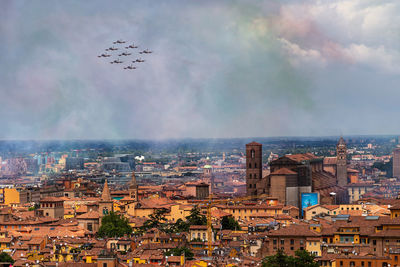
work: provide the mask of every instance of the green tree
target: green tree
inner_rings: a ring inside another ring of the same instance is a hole
[[[205,225],[207,224],[207,220],[206,216],[202,215],[198,206],[196,206],[191,210],[191,214],[190,215],[186,217],[186,219],[190,226],[191,225]]]
[[[186,222],[181,219],[178,219],[172,227],[173,228],[172,232],[179,233],[183,232],[187,232],[189,231],[189,227],[190,227],[189,223]]]
[[[239,221],[236,221],[234,217],[230,216],[224,216],[221,221],[221,226],[223,230],[241,230],[241,228],[238,222]]]
[[[184,254],[185,258],[189,260],[193,259],[194,255],[194,254],[189,248],[185,247],[179,247],[168,250],[165,254],[167,256],[172,256],[170,255],[177,256],[182,256],[180,255]]]
[[[297,250],[295,253],[294,262],[295,260],[295,266],[306,267],[317,267],[320,265],[314,260],[315,258],[315,256],[311,255],[308,251],[304,250]]]
[[[168,211],[167,210],[163,208],[164,209],[156,209],[154,213],[150,215],[149,214],[149,219],[145,222],[141,228],[145,231],[152,228],[158,228],[163,231],[165,231],[168,227],[167,221],[165,216]]]
[[[12,263],[13,265],[14,261],[13,258],[8,254],[6,252],[2,252],[1,254],[0,252],[0,262],[8,263]]]
[[[110,212],[110,213],[102,218],[102,224],[98,232],[98,236],[101,237],[121,237],[125,235],[129,235],[132,233],[132,229],[127,218],[123,217],[120,215],[113,212]]]
[[[266,256],[268,257],[264,258],[262,265],[264,267],[295,267],[292,257],[286,255],[283,251],[284,250],[279,249],[276,254],[271,256]]]
[[[319,267],[318,263],[314,260],[315,257],[305,250],[297,250],[294,257],[286,255],[283,250],[279,249],[276,254],[271,256],[267,256],[263,261],[262,266],[265,267]]]

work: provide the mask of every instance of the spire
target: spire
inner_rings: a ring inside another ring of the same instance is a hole
[[[345,141],[342,136],[341,136],[339,140],[338,145],[346,145]]]
[[[107,179],[106,179],[104,184],[101,200],[104,201],[111,201],[111,198],[107,182]]]
[[[131,181],[129,187],[131,189],[135,189],[139,186],[137,186],[136,176],[135,178],[135,173],[134,171],[132,172]]]

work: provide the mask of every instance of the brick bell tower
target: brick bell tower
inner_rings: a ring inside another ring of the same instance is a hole
[[[343,187],[344,186],[348,184],[347,177],[347,147],[345,142],[343,138],[341,137],[336,147],[337,155],[337,162],[336,171],[337,181],[338,185]]]
[[[256,142],[252,142],[246,145],[246,191],[248,196],[257,196],[257,190],[256,186],[257,182],[262,179],[262,144]]]

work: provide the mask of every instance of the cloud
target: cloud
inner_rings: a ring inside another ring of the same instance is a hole
[[[156,4],[146,1],[121,1],[117,3],[84,1],[43,1],[36,3],[28,1],[9,1],[0,4],[0,50],[4,51],[0,68],[0,112],[4,121],[0,126],[0,138],[90,138],[152,138],[250,136],[330,134],[332,129],[354,129],[353,122],[331,120],[334,112],[326,110],[326,105],[341,111],[352,112],[348,103],[357,100],[362,94],[366,102],[374,99],[372,84],[384,84],[389,77],[396,82],[399,69],[398,32],[400,4],[394,1],[288,1],[284,2],[234,1],[161,1]],[[135,42],[142,48],[150,48],[154,53],[148,56],[137,55],[147,60],[131,73],[96,57],[117,38]],[[342,104],[341,96],[333,94],[334,85],[352,87],[347,92],[350,101]],[[374,131],[366,125],[357,124],[361,133]],[[326,121],[336,121],[334,125],[326,127]],[[365,84],[363,76],[368,76],[370,84]],[[389,93],[391,88],[383,88]]]

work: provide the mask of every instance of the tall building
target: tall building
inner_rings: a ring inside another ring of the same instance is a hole
[[[84,169],[84,160],[83,158],[75,157],[67,157],[65,163],[65,169],[68,170],[80,170]]]
[[[135,199],[133,200],[138,201],[138,187],[137,182],[135,176],[135,172],[132,172],[132,175],[131,180],[129,186],[129,194],[130,198]]]
[[[100,221],[102,217],[110,213],[111,212],[113,212],[113,201],[111,198],[111,197],[107,181],[106,179],[105,181],[101,198],[99,205],[98,211],[100,216]]]
[[[347,147],[343,137],[341,137],[336,147],[337,156],[337,164],[336,169],[337,167],[336,173],[337,181],[338,185],[343,187],[347,185],[348,184],[347,171]]]
[[[393,154],[393,177],[400,178],[400,147],[398,147],[394,149]]]
[[[257,195],[257,189],[256,185],[262,178],[262,144],[256,142],[252,142],[246,145],[246,191],[248,196],[253,196]]]

